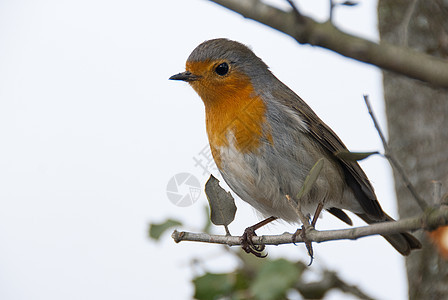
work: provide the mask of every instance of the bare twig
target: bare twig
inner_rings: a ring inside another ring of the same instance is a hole
[[[292,0],[286,0],[290,5],[297,18],[298,22],[300,22],[302,24],[306,21],[303,17],[303,16],[300,12],[295,4]]]
[[[448,207],[442,207],[439,209],[427,210],[421,216],[417,217],[404,219],[394,222],[387,222],[372,224],[372,225],[346,229],[321,231],[313,230],[307,231],[306,239],[317,243],[336,240],[345,240],[343,239],[354,240],[363,237],[374,235],[385,235],[410,231],[414,231],[420,229],[433,230],[442,226],[448,225]],[[175,242],[188,241],[202,242],[220,244],[224,244],[230,246],[240,245],[240,236],[211,235],[204,233],[180,232],[176,230],[171,234]],[[288,244],[292,243],[292,238],[293,234],[289,233],[284,233],[280,235],[273,235],[255,236],[252,240],[255,245],[273,245]],[[299,235],[294,242],[305,242]]]
[[[448,88],[448,61],[407,48],[393,45],[383,42],[379,44],[346,33],[338,29],[329,22],[320,23],[302,14],[300,20],[295,12],[286,12],[264,3],[260,0],[209,0],[242,15],[278,30],[292,37],[302,44],[308,44],[325,48],[336,52],[344,56],[360,61],[377,66],[385,70],[391,71],[441,87]]]
[[[331,22],[333,21],[334,9],[336,5],[335,6],[334,0],[330,0],[329,3],[329,21]]]
[[[385,152],[384,156],[386,157],[392,166],[400,175],[406,187],[407,187],[422,210],[426,209],[428,206],[424,199],[420,196],[408,178],[405,172],[399,162],[395,158],[392,154],[389,147],[384,135],[381,129],[373,111],[371,107],[370,102],[368,98],[368,95],[364,95],[363,97],[375,127],[381,139]]]
[[[382,142],[384,148],[386,152],[389,150],[388,144],[380,126],[372,109],[370,102],[368,98],[368,95],[363,95],[363,97],[369,113],[376,129],[379,135]]]

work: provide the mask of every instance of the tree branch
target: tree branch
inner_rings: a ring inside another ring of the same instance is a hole
[[[286,12],[257,0],[209,0],[211,1],[249,18],[278,30],[292,37],[302,44],[308,44],[325,48],[356,60],[377,66],[385,70],[391,71],[441,87],[448,88],[448,61],[406,48],[384,43],[379,44],[342,32],[329,22],[320,23],[302,14],[299,19],[294,11]]]
[[[383,235],[417,230],[422,229],[431,231],[443,226],[448,225],[448,207],[443,206],[439,209],[427,209],[421,216],[417,217],[404,219],[394,222],[388,222],[378,223],[371,225],[347,229],[318,231],[314,229],[309,229],[306,233],[307,240],[318,243],[322,242],[347,239],[354,240],[359,238],[378,234]],[[241,245],[240,236],[213,235],[204,233],[180,232],[176,230],[172,233],[172,237],[176,243],[183,241],[190,241],[221,244],[225,244],[229,246]],[[252,240],[255,245],[273,245],[288,244],[292,243],[292,233],[284,233],[280,235],[273,235],[255,236]],[[299,234],[294,242],[304,242]]]
[[[377,120],[371,106],[367,95],[364,95],[364,100],[368,110],[368,112],[381,139],[385,153],[384,155],[388,160],[394,169],[398,172],[406,186],[413,196],[419,206],[424,211],[428,206],[426,202],[418,193],[408,178],[400,163],[396,160],[389,147],[385,137]]]

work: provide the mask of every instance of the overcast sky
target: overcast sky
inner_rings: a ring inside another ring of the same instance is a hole
[[[368,94],[385,130],[380,72],[375,68],[347,59],[329,51],[298,44],[289,37],[224,9],[208,1],[145,1],[57,0],[25,1],[1,0],[0,7],[0,299],[189,299],[194,295],[190,279],[204,271],[222,272],[232,270],[236,264],[219,246],[184,242],[176,245],[168,234],[157,243],[147,238],[147,225],[170,217],[184,221],[183,230],[199,231],[204,222],[205,197],[202,191],[197,202],[189,207],[176,206],[169,201],[166,191],[169,180],[178,173],[186,172],[197,178],[203,187],[208,177],[193,161],[208,144],[205,129],[203,103],[186,83],[169,81],[169,76],[184,70],[186,59],[195,46],[207,39],[225,37],[248,44],[269,66],[276,76],[300,95],[338,134],[352,151],[381,150],[381,145],[363,102],[362,94]],[[330,242],[315,245],[315,261],[310,270],[317,273],[323,268],[335,270],[349,283],[358,285],[367,293],[381,299],[405,299],[407,294],[404,259],[381,237],[370,237],[355,241]],[[337,9],[334,20],[340,28],[376,41],[376,1],[363,1],[358,7]],[[397,216],[390,168],[381,157],[372,157],[361,164],[373,183],[383,208],[391,215]],[[229,226],[232,233],[238,234],[258,220],[253,210],[239,199],[236,221]],[[305,247],[288,245],[268,248],[270,258],[283,257],[308,262]],[[327,0],[296,1],[303,12],[324,22],[328,16]],[[343,224],[326,213],[318,223],[318,229],[344,228]],[[260,233],[276,234],[296,228],[279,224],[262,229]],[[327,299],[347,299],[343,293],[333,292]],[[198,267],[191,267],[191,260],[200,257],[204,262]],[[269,1],[285,8],[286,1]]]

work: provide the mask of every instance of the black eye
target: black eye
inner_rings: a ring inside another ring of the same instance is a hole
[[[226,62],[222,63],[215,68],[215,71],[218,75],[223,76],[227,74],[229,70],[229,66]]]

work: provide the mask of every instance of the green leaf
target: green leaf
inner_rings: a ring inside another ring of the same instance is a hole
[[[150,224],[149,229],[149,237],[155,240],[159,240],[162,235],[169,229],[173,227],[180,226],[183,224],[179,221],[171,219],[168,219],[162,223],[157,224],[153,223]]]
[[[304,269],[304,267],[284,259],[279,259],[264,263],[249,289],[254,298],[263,300],[284,299],[288,290],[292,288],[298,280]]]
[[[234,219],[237,208],[236,208],[234,200],[230,193],[231,192],[226,192],[223,188],[219,186],[219,181],[212,175],[211,175],[205,186],[205,191],[210,207],[210,218],[213,224],[218,225],[229,225]]]
[[[231,294],[234,289],[236,278],[232,273],[228,274],[222,274],[206,273],[205,275],[195,278],[193,281],[195,287],[195,291],[194,298],[200,300],[207,300],[220,299]]]
[[[379,153],[378,151],[370,152],[351,152],[347,150],[341,150],[334,154],[338,157],[338,158],[347,161],[359,161],[364,159],[374,154],[378,154]]]
[[[296,197],[299,199],[309,193],[309,192],[316,181],[323,167],[324,163],[324,158],[320,158],[311,169],[306,178],[302,187],[300,191]]]

